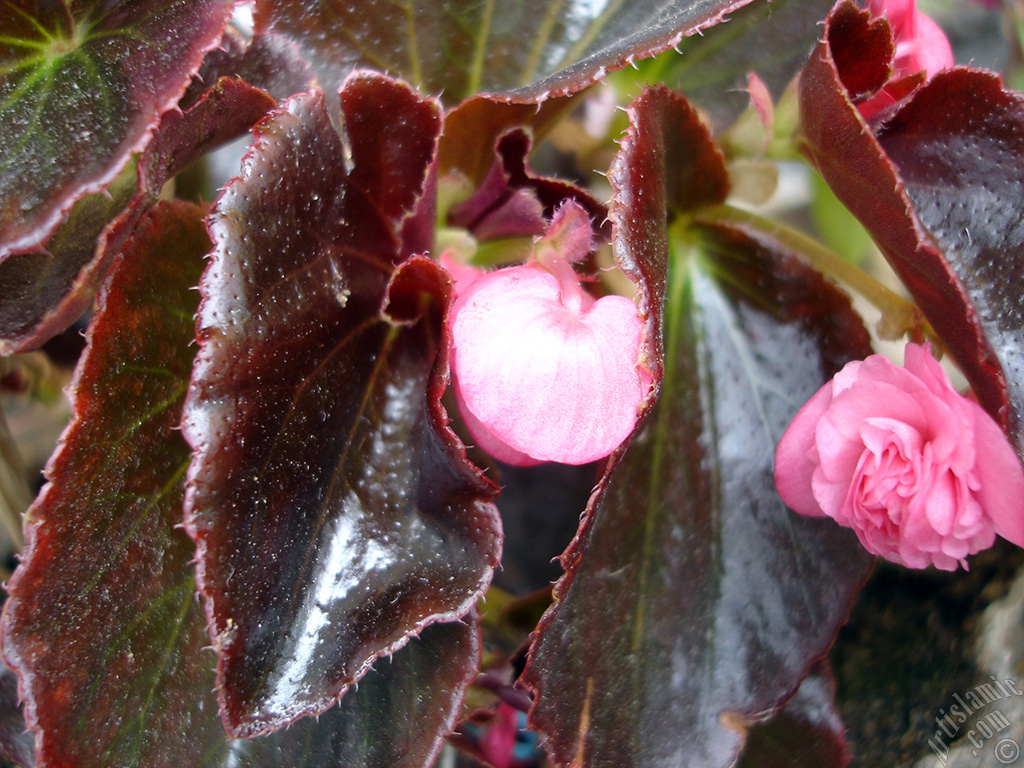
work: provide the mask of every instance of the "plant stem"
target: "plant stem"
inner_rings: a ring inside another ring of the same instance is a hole
[[[22,516],[31,504],[33,498],[27,480],[24,465],[9,432],[2,410],[0,408],[0,520],[7,531],[17,551],[22,551],[24,544],[22,529]]]
[[[933,340],[937,338],[919,307],[888,288],[870,275],[807,235],[789,226],[748,211],[724,204],[699,212],[697,222],[709,224],[727,224],[763,233],[805,258],[807,262],[829,277],[850,287],[882,312],[882,316],[875,327],[879,337],[886,340],[894,340],[908,334],[911,339],[919,341],[926,337]]]

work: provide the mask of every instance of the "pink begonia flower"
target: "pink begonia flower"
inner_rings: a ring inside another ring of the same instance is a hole
[[[976,402],[957,393],[926,345],[907,344],[903,369],[879,354],[848,364],[800,410],[780,440],[775,459],[775,483],[784,502],[794,511],[811,516],[828,516],[853,529],[866,549],[889,560],[917,569],[931,565],[951,571],[969,555],[993,545],[996,533],[1019,546],[1024,546],[1024,471],[1004,432]]]
[[[884,17],[890,22],[895,46],[895,54],[893,62],[894,80],[921,72],[930,78],[940,71],[952,67],[954,62],[951,47],[945,33],[932,19],[917,10],[915,0],[867,0],[868,11],[875,17]],[[863,116],[867,118],[896,101],[888,86],[880,93],[858,106]]]
[[[546,235],[536,243],[529,263],[495,270],[476,279],[458,294],[450,316],[453,388],[468,431],[479,446],[504,462],[522,466],[547,461],[579,465],[607,456],[630,435],[635,425],[639,406],[650,383],[638,368],[641,322],[636,306],[629,298],[613,295],[595,300],[581,285],[571,263],[583,258],[591,248],[592,231],[588,215],[579,205],[569,201],[557,211]]]

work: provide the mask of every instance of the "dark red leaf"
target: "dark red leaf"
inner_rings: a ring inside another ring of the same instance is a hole
[[[184,111],[177,109],[167,111],[161,120],[153,140],[144,153],[139,165],[139,179],[140,193],[151,199],[136,201],[136,206],[145,205],[158,196],[164,183],[176,175],[198,158],[221,145],[242,135],[277,105],[274,99],[262,90],[237,78],[223,77],[214,82]]]
[[[440,175],[458,171],[475,184],[481,184],[493,165],[496,145],[501,136],[516,128],[528,129],[536,139],[542,136],[554,123],[571,109],[576,101],[570,97],[551,98],[540,104],[510,104],[488,97],[480,96],[471,98],[454,108],[446,115],[444,132],[440,141],[438,161]]]
[[[69,3],[41,3],[30,0],[11,0],[0,7],[0,145],[5,149],[0,161],[0,257],[34,250],[49,236],[75,201],[106,186],[148,141],[159,115],[175,105],[200,65],[204,52],[218,43],[234,4],[233,0],[136,0],[117,2],[79,0]]]
[[[741,760],[736,768],[844,768],[851,760],[844,738],[845,728],[834,705],[835,684],[827,664],[820,662],[803,682],[793,698],[778,712],[768,720],[751,727]]]
[[[413,206],[424,187],[440,127],[440,106],[383,75],[361,73],[348,80],[341,93],[348,144],[338,135],[319,92],[304,93],[261,124],[241,178],[232,182],[218,202],[210,227],[217,247],[202,283],[199,356],[186,409],[184,432],[195,450],[187,512],[190,530],[199,545],[199,572],[219,661],[220,702],[226,725],[235,735],[255,735],[327,708],[380,657],[402,646],[410,635],[432,621],[461,617],[487,585],[501,546],[492,487],[467,463],[439,405],[447,356],[440,335],[450,282],[436,263],[418,257],[398,269],[402,206]],[[392,107],[385,130],[370,130],[370,120]]]
[[[34,735],[27,732],[23,712],[19,705],[18,682],[16,675],[6,664],[0,664],[0,758],[15,768],[32,768],[36,765],[35,756]]]
[[[35,349],[74,323],[89,306],[123,237],[115,237],[116,243],[107,248],[111,233],[110,222],[125,211],[136,191],[135,168],[131,166],[103,192],[89,195],[76,203],[66,220],[51,237],[45,250],[8,256],[0,266],[0,356]]]
[[[38,730],[40,766],[151,768],[181,765],[182,755],[201,754],[224,739],[218,722],[203,712],[212,706],[212,655],[202,650],[208,642],[201,608],[194,596],[193,544],[180,528],[184,478],[190,450],[176,430],[191,368],[193,316],[199,297],[193,292],[209,244],[198,208],[182,203],[154,208],[128,243],[103,294],[71,392],[74,417],[46,471],[50,482],[29,512],[25,558],[11,582],[2,626],[4,655],[21,678],[29,725]]]
[[[257,35],[245,40],[234,28],[229,26],[219,46],[208,52],[199,71],[180,101],[179,108],[185,110],[219,79],[225,77],[243,80],[250,85],[264,91],[279,102],[297,93],[307,90],[312,86],[315,76],[311,66],[300,54],[296,45],[284,38],[274,35]]]
[[[898,169],[898,175],[914,207],[917,218],[938,245],[945,265],[966,292],[971,309],[965,317],[957,317],[956,342],[943,335],[976,390],[989,392],[995,381],[1008,388],[1009,414],[995,410],[1002,401],[990,396],[984,405],[1007,421],[1019,453],[1024,455],[1024,311],[1019,288],[1024,282],[1024,164],[1024,96],[1004,88],[996,74],[957,68],[937,76],[914,95],[913,99],[884,126],[877,136],[882,148]],[[950,306],[928,303],[929,289],[916,281],[908,285],[934,326],[938,327],[936,316],[950,312]],[[915,253],[891,254],[899,260],[902,273],[911,273]],[[976,346],[978,331],[997,360],[994,366]]]
[[[751,103],[746,91],[749,72],[757,73],[775,97],[779,97],[806,61],[821,34],[821,22],[834,4],[834,0],[772,0],[768,2],[752,2],[730,14],[728,21],[684,40],[678,47],[679,53],[668,51],[658,58],[640,64],[637,75],[626,70],[621,73],[635,82],[661,82],[683,93],[711,119],[716,130],[727,128]]]
[[[244,133],[276,103],[265,93],[239,80],[224,78],[205,91],[185,112],[170,110],[164,114],[155,136],[138,162],[138,186],[136,191],[134,166],[130,166],[102,193],[90,195],[76,203],[69,216],[40,251],[9,256],[0,267],[0,355],[36,349],[73,323],[88,307],[114,256],[148,208],[155,202],[165,182],[205,152]]]
[[[15,574],[4,622],[4,651],[21,673],[30,716],[40,731],[41,766],[173,768],[321,768],[360,752],[367,768],[426,765],[453,721],[465,687],[476,674],[479,652],[475,625],[432,626],[365,677],[361,686],[323,716],[246,744],[228,744],[217,713],[214,667],[205,617],[194,593],[193,544],[180,529],[183,478],[190,452],[176,429],[188,379],[197,295],[192,289],[209,246],[197,208],[177,203],[160,205],[147,215],[112,270],[74,387],[76,417],[49,469],[50,484],[32,511],[25,562]],[[17,712],[15,684],[0,677],[0,693],[8,693],[0,733],[0,754],[29,766],[33,739]]]
[[[659,397],[630,443],[616,454],[594,494],[576,539],[561,559],[567,575],[556,585],[556,606],[542,619],[524,678],[538,696],[531,717],[557,765],[624,767],[645,765],[730,766],[738,756],[747,726],[782,703],[797,687],[813,661],[825,652],[871,562],[852,536],[829,521],[800,518],[787,510],[775,492],[772,473],[775,443],[795,411],[846,360],[868,354],[867,334],[846,298],[777,244],[728,229],[707,226],[668,242],[669,216],[722,200],[725,172],[694,112],[680,98],[658,88],[647,92],[631,109],[632,126],[612,170],[616,248],[624,265],[641,278],[642,305],[649,313],[645,346],[649,360],[659,360],[664,303],[664,379]]]
[[[684,37],[716,23],[728,12],[744,5],[747,0],[639,0],[598,4],[583,1],[526,0],[514,3],[471,0],[415,0],[405,3],[371,0],[256,0],[256,31],[273,31],[295,39],[318,72],[322,84],[338,82],[354,67],[365,66],[402,75],[426,92],[437,93],[450,105],[482,92],[504,92],[510,100],[525,103],[575,93],[634,60],[668,49]]]
[[[526,162],[531,146],[530,136],[523,129],[514,129],[501,137],[496,143],[492,168],[477,190],[466,200],[452,207],[449,214],[450,223],[467,230],[480,241],[504,237],[523,237],[538,236],[543,233],[557,208],[567,200],[575,200],[589,215],[596,235],[606,241],[609,235],[607,207],[581,188],[564,180],[536,175]]]
[[[236,743],[233,750],[238,763],[224,763],[242,768],[331,768],[335,766],[359,766],[363,768],[425,768],[431,765],[454,723],[466,687],[476,675],[480,655],[478,631],[474,622],[469,625],[457,623],[432,624],[389,659],[379,659],[372,670],[333,707],[316,718],[304,718],[281,732]]]
[[[1012,432],[1019,452],[1024,452],[1024,314],[1014,287],[1024,275],[1024,230],[1018,217],[1024,202],[1024,167],[1017,161],[1024,148],[1024,98],[1003,88],[995,74],[960,68],[938,75],[923,87],[874,135],[857,112],[843,83],[852,81],[844,58],[836,60],[834,49],[858,51],[876,35],[865,13],[848,3],[838,6],[828,21],[825,37],[801,77],[801,120],[808,154],[843,203],[865,224],[970,382],[980,403]]]

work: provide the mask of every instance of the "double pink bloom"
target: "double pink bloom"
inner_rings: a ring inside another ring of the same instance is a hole
[[[951,571],[968,556],[993,544],[996,534],[1024,547],[1024,471],[1004,432],[977,403],[957,393],[926,345],[907,344],[905,369],[878,355],[847,365],[801,409],[782,437],[776,453],[775,480],[782,499],[793,510],[809,516],[828,516],[853,529],[866,549],[889,560],[916,568],[932,565]]]
[[[572,264],[583,259],[592,248],[592,230],[588,214],[578,205],[569,201],[557,211],[545,236],[536,242],[529,262],[477,276],[456,268],[457,298],[450,316],[454,391],[467,428],[478,445],[502,461],[522,466],[547,461],[581,465],[607,456],[630,435],[636,423],[638,409],[650,383],[638,367],[641,321],[635,304],[623,296],[611,295],[596,299],[583,289]]]

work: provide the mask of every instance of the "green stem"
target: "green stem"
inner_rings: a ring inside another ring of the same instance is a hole
[[[726,224],[755,230],[763,233],[805,258],[810,264],[829,277],[850,287],[882,312],[882,316],[875,327],[879,337],[886,340],[898,339],[906,335],[919,342],[925,337],[936,339],[935,335],[920,309],[916,305],[889,289],[874,278],[807,235],[789,226],[748,211],[724,204],[699,212],[697,222],[709,224]]]

